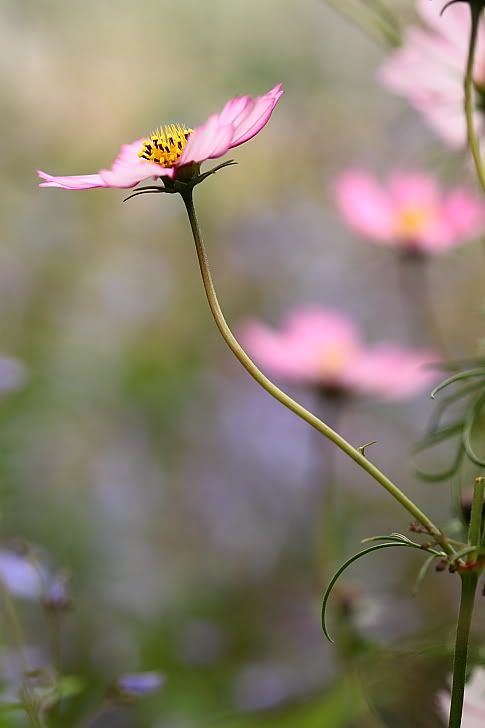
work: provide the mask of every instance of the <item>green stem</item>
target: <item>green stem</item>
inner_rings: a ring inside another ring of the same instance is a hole
[[[453,675],[450,714],[448,728],[460,728],[463,708],[464,694],[470,629],[474,606],[476,588],[478,581],[478,572],[472,571],[460,573],[461,583],[461,597],[456,637],[453,668]]]
[[[485,477],[477,477],[475,481],[471,511],[468,538],[468,543],[478,548],[481,546],[482,534],[482,522],[483,506],[485,487]],[[478,551],[473,551],[468,558],[468,564],[475,564],[478,557]]]
[[[198,223],[191,188],[181,193],[188,215],[195,244],[205,292],[214,320],[225,342],[242,365],[255,380],[273,397],[335,444],[390,493],[408,512],[415,520],[419,522],[447,554],[453,554],[454,550],[443,533],[414,502],[356,448],[355,448],[329,426],[281,390],[261,372],[236,339],[223,316],[212,280],[208,259]]]
[[[468,142],[473,159],[476,171],[483,190],[485,191],[485,171],[481,157],[480,144],[477,135],[475,125],[474,102],[474,83],[473,76],[474,64],[478,33],[481,10],[477,5],[470,5],[471,17],[471,26],[466,69],[464,81],[465,109]]]

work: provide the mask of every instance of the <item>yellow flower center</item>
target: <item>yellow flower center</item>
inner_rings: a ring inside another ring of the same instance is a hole
[[[432,210],[424,207],[414,207],[402,210],[399,215],[397,222],[397,236],[403,239],[412,239],[418,236],[429,223],[433,216]]]
[[[142,150],[137,154],[141,158],[151,162],[156,163],[165,168],[173,167],[176,162],[180,159],[188,139],[193,130],[184,126],[171,124],[161,127],[155,130],[143,144]]]
[[[337,376],[340,372],[344,370],[352,356],[352,351],[349,346],[337,343],[325,345],[318,354],[318,369],[321,376],[331,378]]]

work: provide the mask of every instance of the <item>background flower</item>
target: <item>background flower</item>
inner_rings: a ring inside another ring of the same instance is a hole
[[[393,52],[379,70],[379,79],[390,90],[406,98],[410,104],[420,112],[434,131],[440,135],[445,142],[454,147],[464,146],[466,139],[466,125],[463,107],[464,98],[463,81],[470,27],[470,10],[466,3],[458,3],[449,6],[442,16],[440,12],[445,3],[417,0],[417,10],[424,23],[424,28],[412,26],[407,29],[402,47]],[[483,111],[483,98],[485,91],[485,21],[481,19],[474,71],[474,79],[477,92],[477,108],[475,116],[475,122],[481,136],[485,131],[485,117]]]
[[[485,669],[482,667],[476,667],[466,686],[465,691],[462,724],[462,728],[482,728],[485,724]],[[438,697],[444,720],[447,720],[451,703],[450,694],[442,690]]]
[[[365,170],[353,169],[342,174],[335,182],[335,197],[339,211],[346,222],[360,234],[376,243],[399,248],[403,250],[430,254],[444,252],[456,245],[478,237],[482,234],[485,222],[485,205],[475,193],[463,187],[455,187],[445,192],[441,191],[434,178],[424,173],[396,172],[390,176],[385,184],[380,183]]]
[[[367,347],[362,343],[357,329],[350,319],[332,311],[313,309],[304,309],[293,313],[288,317],[281,331],[275,331],[260,322],[248,322],[241,331],[241,338],[250,353],[274,376],[298,383],[309,383],[325,389],[376,396],[387,399],[396,399],[412,395],[426,387],[437,376],[426,366],[437,362],[437,357],[428,351],[411,351],[389,344]]]

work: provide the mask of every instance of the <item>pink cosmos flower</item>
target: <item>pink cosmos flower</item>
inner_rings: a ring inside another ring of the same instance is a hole
[[[464,3],[451,5],[441,17],[440,12],[445,3],[417,0],[417,10],[426,27],[410,27],[405,34],[403,45],[391,54],[379,71],[379,79],[390,90],[402,96],[423,115],[430,127],[452,147],[464,146],[467,138],[464,110],[463,78],[465,70],[470,27],[470,8]],[[481,135],[485,136],[485,118],[483,101],[485,97],[485,22],[482,18],[480,22],[474,77],[477,94],[476,127]]]
[[[311,308],[293,312],[288,318],[280,331],[276,331],[257,321],[250,321],[242,327],[241,338],[250,353],[275,376],[291,382],[308,384],[332,391],[340,391],[363,395],[371,395],[384,399],[398,399],[411,396],[428,385],[436,376],[424,366],[436,363],[437,358],[432,352],[407,350],[391,344],[383,344],[373,347],[365,347],[353,322],[341,314],[331,311]]]
[[[485,668],[476,667],[471,678],[467,684],[465,690],[462,723],[462,728],[482,728],[485,724]],[[450,693],[443,691],[438,695],[439,703],[444,719],[448,718],[451,702]]]
[[[335,186],[335,198],[341,214],[348,224],[361,235],[379,244],[398,247],[405,251],[429,254],[444,252],[468,239],[477,237],[483,232],[485,225],[485,206],[477,195],[463,187],[455,187],[446,192],[442,192],[433,178],[423,173],[397,172],[390,176],[386,184],[382,184],[364,170],[354,169],[346,172],[337,179]]]
[[[204,161],[221,157],[229,150],[249,140],[262,130],[269,120],[273,110],[283,93],[282,85],[278,84],[263,96],[252,98],[248,96],[240,96],[229,101],[220,113],[211,115],[205,123],[194,130],[180,125],[168,125],[156,130],[148,139],[140,139],[122,146],[119,154],[110,169],[103,169],[95,174],[68,176],[53,176],[39,170],[38,175],[43,181],[39,186],[78,190],[102,187],[119,188],[131,188],[143,180],[150,178],[164,178],[175,179],[180,172],[181,168],[200,165]]]

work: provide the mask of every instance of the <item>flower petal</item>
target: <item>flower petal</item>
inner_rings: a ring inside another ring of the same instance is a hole
[[[361,234],[380,242],[391,243],[394,230],[394,218],[392,202],[388,193],[372,176],[363,171],[356,169],[344,173],[337,181],[335,187],[336,202],[341,214],[348,224]]]
[[[443,206],[443,215],[450,226],[453,230],[456,236],[467,238],[476,238],[483,233],[485,225],[485,207],[480,198],[475,194],[464,188],[459,187],[450,191],[445,200]]]
[[[83,190],[87,189],[105,187],[107,186],[99,174],[71,176],[52,176],[38,169],[37,172],[38,176],[45,181],[39,184],[40,187],[55,187],[74,190]]]
[[[278,84],[265,95],[253,99],[248,96],[237,97],[228,102],[220,113],[211,115],[206,123],[195,129],[188,140],[182,156],[177,165],[181,166],[192,163],[200,163],[205,160],[217,158],[224,155],[229,149],[237,146],[249,140],[261,130],[269,120],[272,112],[283,92],[282,85]]]
[[[173,168],[165,169],[154,163],[149,162],[138,157],[138,153],[142,147],[144,139],[140,139],[128,144],[123,145],[111,168],[107,170],[100,170],[99,174],[68,176],[53,176],[39,170],[37,175],[45,181],[40,184],[41,187],[58,187],[71,190],[82,190],[94,188],[132,188],[142,180],[152,177],[166,176],[172,177],[174,173]]]
[[[139,158],[138,153],[141,149],[145,139],[139,139],[131,143],[123,145],[110,170],[101,170],[99,174],[105,183],[105,187],[124,188],[129,188],[133,187],[142,180],[152,177],[166,176],[172,177],[174,173],[173,168],[163,168],[158,164]]]
[[[438,363],[439,357],[432,352],[407,350],[397,346],[383,344],[365,352],[354,363],[352,371],[349,375],[355,389],[363,394],[369,394],[391,400],[409,397],[430,386],[436,379],[438,375],[438,370],[429,366]]]
[[[240,114],[238,118],[234,120],[234,135],[231,144],[231,148],[239,145],[249,140],[258,133],[267,124],[276,105],[284,92],[281,84],[278,84],[266,94],[255,99],[252,103],[247,105],[245,111]]]
[[[195,163],[200,163],[208,159],[217,158],[224,155],[230,147],[230,143],[233,135],[233,127],[229,124],[222,124],[219,115],[211,115],[205,124],[197,128],[190,136],[188,140],[182,156],[177,165],[178,167],[186,164]]]
[[[422,28],[412,26],[405,31],[403,45],[392,53],[378,72],[378,77],[385,87],[402,96],[423,115],[431,128],[436,132],[452,147],[462,147],[466,141],[466,127],[463,109],[463,73],[466,61],[470,23],[470,13],[464,3],[451,5],[441,17],[440,12],[444,4],[422,0],[418,0],[418,11],[426,27]],[[474,68],[474,81],[479,88],[485,82],[485,24],[481,19],[478,34],[476,60]],[[480,136],[484,133],[483,115],[478,112],[475,117]]]

